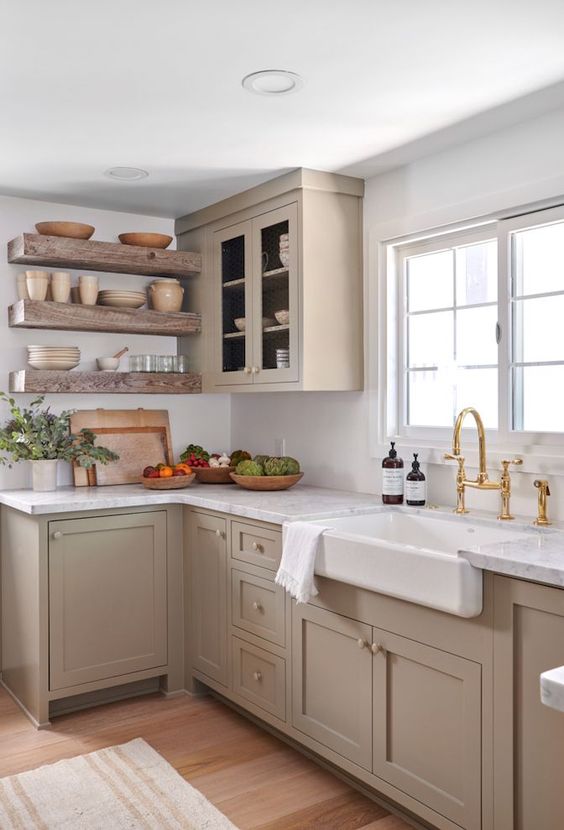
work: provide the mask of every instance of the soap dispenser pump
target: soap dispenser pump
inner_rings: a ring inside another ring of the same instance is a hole
[[[388,455],[382,462],[382,500],[384,504],[391,505],[403,505],[404,481],[404,475],[403,470],[404,464],[402,459],[397,457],[397,452],[395,449],[395,442],[391,442],[391,448]]]
[[[420,464],[418,460],[418,453],[414,453],[414,459],[411,470],[406,477],[406,501],[407,505],[421,507],[425,505],[426,501],[426,481],[425,476],[420,469]]]

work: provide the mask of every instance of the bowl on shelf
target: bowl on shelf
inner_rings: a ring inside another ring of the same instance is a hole
[[[233,466],[229,466],[225,467],[213,467],[205,468],[201,467],[193,468],[197,479],[199,483],[208,484],[233,484],[235,483],[230,474],[234,472],[236,468]]]
[[[290,316],[289,311],[285,309],[274,312],[274,315],[278,324],[283,325],[288,325]]]
[[[244,332],[246,327],[246,319],[245,317],[241,317],[239,318],[235,318],[233,322],[235,326],[238,331]]]
[[[158,490],[166,490],[183,489],[191,485],[195,478],[195,474],[184,476],[174,476],[159,478],[152,478],[142,477],[143,486],[147,489]]]
[[[236,484],[245,489],[257,491],[273,491],[289,489],[297,484],[303,476],[301,472],[295,475],[273,476],[242,476],[231,473],[231,477]]]
[[[171,244],[173,237],[165,234],[146,232],[136,232],[134,233],[123,233],[118,235],[119,241],[123,244],[133,246],[165,249]]]
[[[27,347],[28,353],[28,363],[32,368],[40,370],[53,370],[57,371],[74,369],[80,362],[80,350],[76,347],[43,346],[37,345],[31,345]]]
[[[52,222],[40,222],[35,225],[37,232],[42,235],[46,235],[86,240],[91,238],[95,231],[95,227],[84,223],[60,221]]]
[[[99,371],[115,371],[119,368],[120,360],[119,358],[111,357],[101,357],[96,359],[97,367]]]

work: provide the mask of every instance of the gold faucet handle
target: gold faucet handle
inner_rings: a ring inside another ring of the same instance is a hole
[[[502,460],[501,463],[504,475],[508,472],[508,467],[511,465],[521,465],[524,461],[520,458],[516,458],[509,460]]]
[[[549,484],[548,480],[538,480],[538,479],[533,482],[534,487],[540,490],[545,496],[550,496]]]

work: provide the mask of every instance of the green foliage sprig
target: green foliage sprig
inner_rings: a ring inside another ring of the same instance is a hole
[[[69,410],[56,414],[52,413],[49,407],[42,408],[45,396],[40,396],[32,401],[28,408],[17,406],[16,401],[4,392],[0,392],[0,400],[6,401],[10,409],[11,417],[0,429],[0,464],[9,464],[30,460],[60,460],[78,463],[81,467],[90,468],[96,463],[105,464],[119,460],[119,456],[107,448],[95,445],[96,436],[91,430],[83,429],[78,434],[71,434],[70,417],[73,411]]]

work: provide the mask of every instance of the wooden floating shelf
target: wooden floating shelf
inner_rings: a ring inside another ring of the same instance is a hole
[[[76,304],[68,304],[43,301],[21,300],[8,308],[9,326],[15,328],[42,329],[68,331],[88,331],[173,336],[181,336],[199,333],[201,329],[201,315],[196,313],[167,313],[144,309],[134,309]]]
[[[172,394],[180,395],[201,393],[201,375],[194,373],[149,373],[57,371],[41,370],[23,370],[9,373],[9,391],[15,393],[52,394],[56,393],[101,394],[157,394],[161,395]]]
[[[201,257],[199,253],[132,246],[119,243],[74,239],[25,233],[8,242],[8,263],[54,267],[148,276],[188,277],[201,272]]]

